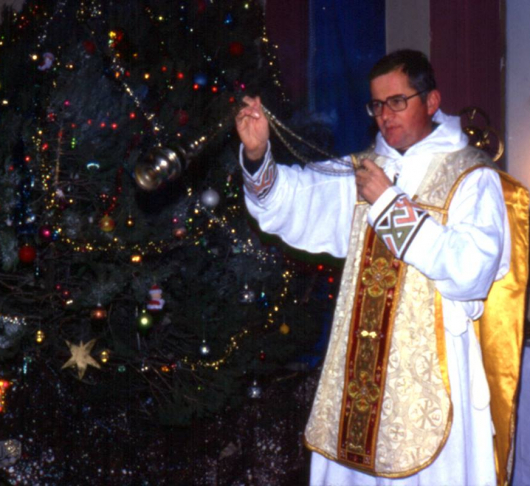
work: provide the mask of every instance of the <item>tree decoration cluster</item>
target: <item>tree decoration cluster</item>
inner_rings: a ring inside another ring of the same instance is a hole
[[[61,371],[54,380],[79,380],[79,386],[92,385],[85,393],[95,400],[102,393],[110,394],[112,404],[164,423],[184,424],[248,400],[250,385],[255,398],[263,392],[263,378],[302,356],[321,336],[321,322],[331,301],[328,278],[337,265],[329,258],[321,269],[304,255],[287,251],[277,239],[261,234],[245,212],[234,132],[226,125],[218,139],[211,138],[175,181],[167,177],[155,192],[142,191],[135,181],[134,170],[154,150],[188,148],[233,114],[242,95],[259,93],[276,112],[289,109],[279,81],[280,74],[265,28],[261,3],[256,1],[198,2],[194,0],[73,1],[44,0],[27,2],[20,13],[6,8],[1,26],[0,63],[7,67],[0,74],[0,123],[4,136],[0,141],[0,284],[10,297],[2,303],[2,313],[24,319],[23,333],[16,340],[17,372],[26,376],[43,368]]]

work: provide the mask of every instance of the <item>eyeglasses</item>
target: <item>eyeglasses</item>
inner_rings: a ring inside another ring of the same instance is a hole
[[[428,91],[429,90],[424,90],[408,96],[402,95],[396,95],[389,97],[384,101],[378,100],[372,100],[366,104],[366,108],[369,116],[374,117],[380,116],[383,111],[383,106],[386,105],[394,112],[404,111],[408,105],[407,101]]]

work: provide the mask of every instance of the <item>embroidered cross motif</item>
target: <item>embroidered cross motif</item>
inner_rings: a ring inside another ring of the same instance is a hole
[[[371,266],[363,271],[362,276],[362,283],[367,287],[367,291],[370,296],[374,298],[380,297],[387,289],[394,287],[397,281],[397,274],[395,269],[391,268],[389,263],[383,256],[375,260]]]
[[[348,395],[352,398],[356,410],[361,413],[364,413],[369,410],[371,404],[377,401],[381,392],[380,388],[375,384],[373,382],[369,374],[365,371],[361,371],[359,378],[351,381],[348,385]]]
[[[391,252],[398,258],[402,259],[412,241],[425,219],[429,217],[428,213],[408,199],[406,195],[400,194],[394,201],[380,216],[374,225],[375,231]]]

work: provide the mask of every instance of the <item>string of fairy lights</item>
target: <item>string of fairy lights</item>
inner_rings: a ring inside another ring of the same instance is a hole
[[[73,251],[82,253],[91,252],[112,252],[128,251],[132,253],[131,260],[134,264],[140,261],[142,257],[152,252],[160,254],[175,246],[175,242],[171,240],[150,241],[145,244],[129,244],[116,237],[103,242],[95,241],[90,242],[68,237],[63,233],[59,225],[55,229],[55,236],[60,237],[63,242],[70,246]],[[55,166],[46,165],[46,158],[42,156],[41,173],[41,182],[45,192],[49,195],[47,199],[46,210],[51,213],[61,214],[57,209],[65,198],[64,193],[58,186],[60,167],[59,163],[62,153],[62,130],[59,130]],[[140,98],[125,79],[127,71],[121,63],[120,54],[117,50],[111,49],[112,54],[111,65],[116,80],[120,83],[124,91],[151,126],[153,132],[157,137],[164,132],[164,128],[155,115],[144,109],[144,104]],[[267,47],[264,51],[269,65],[277,67],[272,72],[273,82],[277,87],[281,88],[278,60],[269,47],[269,40],[267,36],[266,27],[263,22],[263,33],[260,41]],[[46,38],[46,29],[54,18],[62,12],[68,0],[64,0],[59,3],[55,12],[46,23],[43,34],[39,37],[40,41],[39,46]],[[101,8],[95,1],[81,3],[80,10],[92,12],[92,16],[97,16],[101,14]],[[38,151],[43,152],[49,150],[49,145],[42,142],[42,129],[38,129],[38,136],[34,137],[34,142]],[[145,9],[153,22],[161,22],[169,20],[155,13],[150,7]],[[245,253],[256,256],[259,260],[264,257],[265,252],[255,252],[250,244],[244,244]],[[121,33],[115,30],[109,30],[109,47],[119,40]],[[198,144],[207,141],[202,137],[192,143]],[[226,229],[228,222],[223,217],[222,226]],[[283,99],[287,100],[283,88],[280,92]],[[208,54],[204,54],[206,60],[212,61]],[[245,3],[244,8],[250,8],[250,3]],[[229,233],[233,234],[236,230],[228,229]],[[185,75],[178,73],[177,78]],[[73,199],[69,199],[68,203],[73,203]],[[148,72],[143,76],[149,76]],[[39,57],[34,55],[35,60]],[[54,183],[50,185],[52,179]]]

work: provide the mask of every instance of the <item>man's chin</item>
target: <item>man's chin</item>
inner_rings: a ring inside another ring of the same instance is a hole
[[[389,146],[397,150],[403,150],[402,145],[403,147],[403,145],[402,141],[391,135],[387,134],[383,135],[386,142]]]

